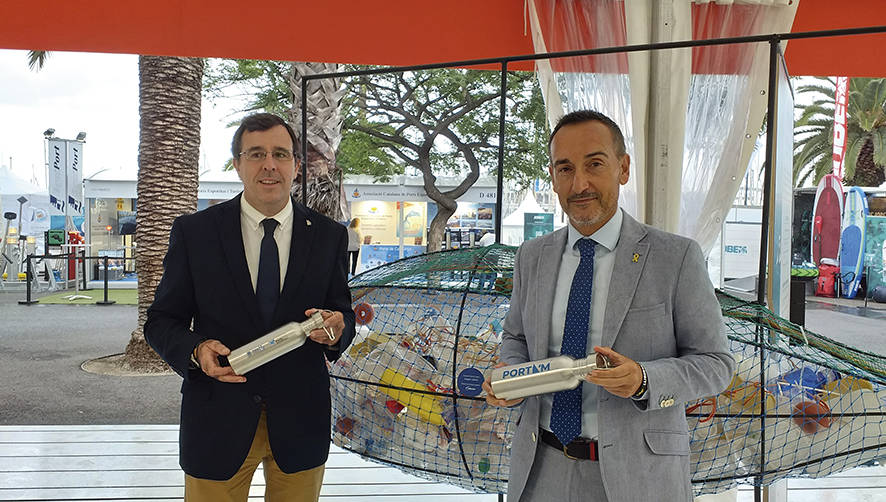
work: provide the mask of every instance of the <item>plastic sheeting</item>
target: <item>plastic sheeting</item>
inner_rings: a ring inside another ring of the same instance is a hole
[[[557,93],[546,92],[545,100],[551,110],[558,109],[550,104],[560,99],[565,112],[590,107],[605,113],[622,126],[632,159],[632,181],[622,189],[622,207],[646,222],[696,239],[707,252],[711,247],[743,177],[765,109],[769,58],[767,43],[704,47],[699,49],[658,51],[667,54],[656,56],[640,53],[574,58],[549,64],[553,76],[546,76],[544,64],[539,66],[539,80],[557,82]],[[648,0],[632,0],[626,13],[624,1],[608,0],[563,1],[533,0],[528,4],[534,40],[541,38],[545,45],[536,44],[536,52],[572,50],[686,39],[685,12],[690,12],[692,39],[732,37],[789,31],[799,2],[788,4],[787,0],[749,0],[730,2],[671,0],[665,3]],[[690,58],[686,65],[681,50]]]

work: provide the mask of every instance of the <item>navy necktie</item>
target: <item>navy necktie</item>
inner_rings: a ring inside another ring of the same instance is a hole
[[[594,265],[595,243],[592,239],[581,238],[577,243],[581,256],[579,265],[574,275],[569,294],[561,354],[577,358],[586,357],[591,305]],[[551,429],[563,445],[566,445],[581,434],[582,406],[582,383],[577,388],[558,392],[554,396],[551,419]]]
[[[280,292],[280,271],[278,247],[274,238],[274,232],[279,222],[272,218],[264,219],[261,223],[264,228],[264,235],[261,243],[257,282],[256,287],[256,296],[265,326],[269,330],[272,321],[272,317],[276,307]]]

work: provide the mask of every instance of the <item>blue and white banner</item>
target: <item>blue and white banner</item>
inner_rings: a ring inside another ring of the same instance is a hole
[[[50,139],[48,142],[48,151],[47,155],[48,169],[48,189],[51,209],[53,214],[65,215],[65,205],[67,200],[66,187],[67,155],[67,146],[65,140],[55,139]]]
[[[70,215],[83,215],[83,195],[82,178],[83,150],[84,144],[79,141],[67,141],[67,200]]]

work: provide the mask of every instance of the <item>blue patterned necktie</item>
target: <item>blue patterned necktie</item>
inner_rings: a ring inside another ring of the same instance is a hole
[[[261,223],[264,228],[264,235],[261,243],[257,282],[256,287],[256,296],[266,329],[270,328],[272,317],[276,307],[280,291],[280,271],[278,247],[274,238],[274,232],[279,222],[272,218],[264,219]]]
[[[564,332],[560,355],[568,355],[574,358],[582,358],[586,356],[592,294],[595,247],[595,241],[583,238],[578,240],[577,245],[581,255],[580,262],[573,278],[568,300]],[[582,391],[583,385],[579,384],[577,388],[557,392],[554,396],[551,419],[551,429],[563,445],[567,445],[581,433],[582,410]]]

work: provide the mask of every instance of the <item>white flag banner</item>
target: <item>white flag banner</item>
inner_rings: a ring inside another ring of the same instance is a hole
[[[65,183],[66,183],[67,155],[66,140],[50,139],[48,142],[48,188],[50,200],[50,204],[53,214],[65,214],[65,206],[67,199]]]
[[[83,160],[83,143],[78,141],[67,141],[67,202],[72,215],[83,215],[82,170]]]

